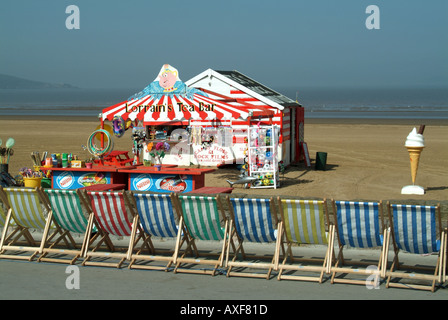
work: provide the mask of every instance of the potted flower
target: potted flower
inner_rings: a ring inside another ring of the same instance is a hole
[[[150,155],[154,158],[155,162],[155,166],[157,170],[158,171],[162,170],[161,169],[162,160],[166,154],[170,149],[170,147],[169,143],[165,142],[159,142],[154,145],[152,143],[147,146]]]

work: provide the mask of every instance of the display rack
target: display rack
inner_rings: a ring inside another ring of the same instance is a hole
[[[251,183],[251,188],[275,188],[279,187],[279,178],[277,151],[278,145],[278,139],[279,127],[276,125],[269,125],[267,126],[251,126],[248,131],[248,176],[258,178]]]

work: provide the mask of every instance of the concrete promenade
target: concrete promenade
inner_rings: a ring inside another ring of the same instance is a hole
[[[379,289],[368,289],[364,286],[340,284],[331,284],[329,280],[321,284],[310,282],[303,282],[283,280],[279,282],[274,276],[271,280],[230,277],[221,274],[216,276],[184,274],[170,272],[156,271],[136,270],[81,266],[77,264],[75,269],[67,269],[67,265],[63,264],[45,263],[5,260],[0,260],[0,299],[5,300],[15,299],[24,300],[47,300],[51,299],[62,300],[89,300],[93,299],[108,300],[125,300],[129,299],[158,300],[182,300],[181,304],[201,300],[218,300],[222,302],[226,300],[243,302],[257,300],[261,302],[269,300],[426,300],[448,300],[448,288],[440,288],[434,293],[408,289],[386,288],[384,284],[379,285]],[[78,282],[74,281],[75,272],[79,272]]]

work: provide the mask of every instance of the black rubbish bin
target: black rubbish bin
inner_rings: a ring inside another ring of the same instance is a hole
[[[9,173],[8,172],[8,164],[0,164],[0,173],[3,172]]]
[[[326,152],[317,152],[316,155],[315,170],[321,170],[325,171],[326,170],[327,154]]]

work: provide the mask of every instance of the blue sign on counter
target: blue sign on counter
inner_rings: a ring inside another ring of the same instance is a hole
[[[167,174],[150,174],[144,173],[142,174],[130,174],[130,190],[137,191],[169,192],[188,192],[194,190],[192,189],[193,183],[191,175]]]
[[[96,184],[109,184],[111,180],[110,173],[104,172],[97,172],[69,171],[53,171],[53,188],[58,189],[76,189]]]

